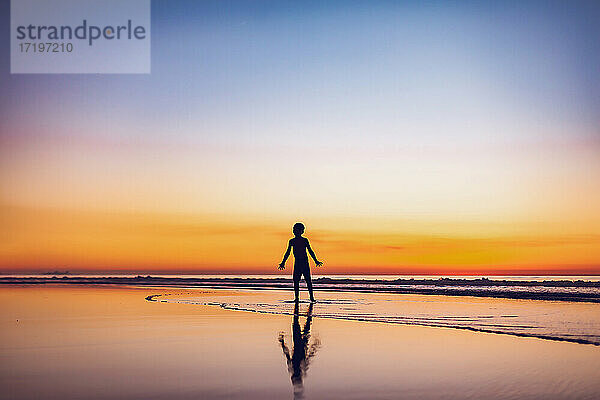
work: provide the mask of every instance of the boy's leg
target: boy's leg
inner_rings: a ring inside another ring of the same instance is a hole
[[[295,301],[299,301],[299,285],[302,274],[302,272],[298,270],[300,269],[294,268],[293,277],[293,281],[295,297]]]
[[[312,282],[310,273],[310,269],[307,267],[306,267],[303,272],[304,277],[306,282],[310,297],[310,301],[314,301],[314,297],[313,292]]]

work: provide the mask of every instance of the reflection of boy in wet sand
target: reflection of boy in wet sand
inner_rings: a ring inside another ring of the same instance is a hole
[[[293,347],[290,355],[290,349],[286,346],[283,333],[279,334],[279,341],[286,359],[294,390],[294,398],[297,399],[303,398],[304,387],[303,386],[303,379],[307,372],[310,361],[317,351],[321,343],[316,339],[313,344],[309,346],[310,334],[310,330],[312,318],[313,303],[310,304],[307,313],[307,319],[302,330],[299,321],[299,304],[295,303],[294,314],[292,327]]]
[[[307,252],[311,255],[317,266],[321,266],[323,263],[317,260],[316,256],[311,247],[308,239],[302,236],[306,227],[301,223],[296,223],[293,227],[293,232],[295,237],[289,240],[287,249],[282,261],[279,266],[280,271],[284,269],[286,261],[290,254],[291,249],[293,248],[294,258],[294,267],[293,276],[295,297],[295,301],[299,301],[299,283],[302,276],[304,276],[310,296],[310,300],[314,302],[312,283],[310,274],[310,270]]]

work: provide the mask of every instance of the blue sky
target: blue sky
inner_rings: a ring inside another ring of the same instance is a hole
[[[3,104],[12,111],[11,101],[26,109],[28,103],[51,118],[78,110],[104,121],[109,111],[127,125],[141,115],[148,122],[145,137],[174,136],[148,127],[172,128],[178,124],[180,140],[214,139],[212,132],[198,132],[199,125],[235,140],[302,140],[306,138],[337,141],[340,135],[354,143],[362,143],[367,130],[379,141],[398,134],[395,126],[405,124],[422,135],[436,137],[442,133],[437,125],[423,122],[436,118],[462,131],[455,136],[480,136],[489,125],[508,124],[502,136],[524,135],[508,123],[540,125],[587,124],[590,128],[598,125],[600,53],[598,39],[599,6],[538,2],[501,2],[463,2],[456,4],[445,2],[328,2],[324,5],[317,2],[185,2],[171,1],[152,4],[152,76],[8,76],[8,62],[2,64]],[[61,98],[40,100],[48,92]],[[477,127],[472,131],[463,125],[469,120]],[[7,41],[1,42],[6,53]],[[81,123],[98,123],[87,119]],[[40,93],[32,99],[31,92]]]

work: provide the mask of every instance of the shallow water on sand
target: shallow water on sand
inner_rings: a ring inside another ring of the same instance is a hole
[[[600,345],[600,318],[599,305],[595,303],[578,303],[559,301],[550,301],[462,297],[385,294],[370,294],[346,292],[323,292],[314,308],[314,317],[397,324],[445,327],[557,340],[586,344]],[[294,311],[293,301],[285,300],[290,295],[283,292],[278,296],[264,296],[259,298],[250,291],[238,291],[235,295],[219,294],[212,295],[191,293],[171,294],[150,299],[165,302],[204,305],[216,305],[226,309],[263,313],[292,315]],[[217,289],[212,293],[220,293]]]
[[[363,300],[338,293],[317,293],[324,301],[311,307],[302,302],[296,311],[293,304],[285,302],[290,292],[229,290],[180,290],[155,288],[30,286],[0,288],[0,329],[2,336],[0,343],[0,398],[12,399],[226,399],[304,398],[309,399],[539,399],[596,399],[600,391],[600,347],[596,346],[450,329],[322,318],[319,313],[359,310],[363,307],[384,307],[389,311],[391,304],[402,303],[397,295],[355,294]],[[204,302],[250,304],[284,310],[292,315],[233,311],[221,307],[181,303],[184,299]],[[472,310],[487,307],[472,299],[448,298],[447,310]],[[145,297],[159,294],[155,301],[147,301]],[[405,306],[418,307],[418,302],[408,302]],[[378,303],[389,296],[393,301]]]

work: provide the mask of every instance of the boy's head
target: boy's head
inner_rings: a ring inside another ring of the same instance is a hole
[[[305,226],[301,223],[299,222],[293,225],[293,233],[296,235],[301,235],[303,234],[305,230]]]

